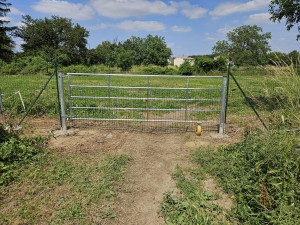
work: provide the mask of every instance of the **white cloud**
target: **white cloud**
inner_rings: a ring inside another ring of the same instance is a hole
[[[77,3],[71,3],[67,1],[51,0],[41,0],[32,6],[36,11],[53,15],[57,15],[60,16],[74,19],[79,20],[87,20],[93,18],[94,14],[94,10],[90,6],[81,4],[81,3],[75,4]]]
[[[171,1],[171,5],[177,8],[181,8],[181,13],[187,17],[191,19],[197,19],[202,17],[205,16],[208,10],[200,7],[197,5],[191,5],[188,1],[176,2]]]
[[[243,12],[248,12],[250,11],[262,9],[269,5],[270,1],[271,0],[253,0],[245,3],[230,2],[226,2],[221,4],[216,7],[213,11],[209,12],[209,14],[215,17],[222,16],[226,16],[234,13]]]
[[[111,26],[117,28],[122,29],[128,31],[161,31],[166,29],[165,25],[159,22],[155,21],[134,21],[126,20],[128,21],[124,21],[118,24],[113,25]]]
[[[15,44],[13,50],[15,52],[21,52],[22,50],[22,49],[21,45],[25,43],[23,40],[18,38],[19,39],[14,40],[15,42]]]
[[[176,45],[173,43],[167,43],[167,47],[170,48],[174,47]]]
[[[218,39],[211,37],[207,37],[206,39],[205,37],[205,41],[216,41]]]
[[[4,16],[6,17],[0,17],[0,20],[3,21],[10,21],[8,22],[12,21],[12,18],[8,17]]]
[[[10,7],[10,13],[14,15],[25,15],[25,13],[21,12],[21,11],[14,7]]]
[[[108,27],[108,25],[103,23],[95,25],[89,27],[91,31],[92,30],[96,30],[109,28]]]
[[[248,24],[272,24],[272,21],[270,21],[270,14],[268,13],[259,13],[261,14],[256,14],[250,15],[247,21],[245,22]]]
[[[26,26],[26,24],[20,21],[18,22],[13,23],[13,25],[18,27],[25,26]]]
[[[136,17],[140,17],[153,14],[166,15],[174,14],[177,12],[177,8],[171,5],[168,5],[162,1],[158,0],[153,1],[143,0],[91,0],[90,3],[93,7],[98,13],[99,15],[111,18],[119,18]]]
[[[174,25],[176,26],[172,26],[171,29],[172,31],[177,32],[189,32],[193,29],[190,27],[180,26]]]
[[[226,25],[222,28],[220,28],[219,27],[218,32],[222,34],[226,34],[234,29],[234,28],[228,25]]]

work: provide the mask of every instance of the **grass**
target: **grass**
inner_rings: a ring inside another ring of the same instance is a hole
[[[233,67],[233,74],[246,94],[247,98],[256,109],[268,127],[284,129],[297,129],[299,125],[299,120],[300,105],[299,101],[300,89],[300,79],[293,67],[275,67],[241,68]],[[149,93],[144,89],[117,89],[111,88],[108,95],[108,88],[94,88],[74,87],[70,89],[73,96],[102,97],[102,99],[92,98],[87,99],[77,98],[72,98],[72,107],[94,107],[90,109],[75,108],[72,112],[73,118],[110,118],[134,119],[147,119],[147,107],[156,109],[186,109],[186,101],[152,100],[108,99],[108,97],[141,98],[177,98],[186,99],[186,90],[158,90],[152,89]],[[4,103],[9,123],[14,123],[24,112],[19,96],[12,94],[20,90],[27,109],[50,76],[37,74],[35,75],[19,75],[1,76],[1,90],[3,94]],[[30,115],[36,117],[59,118],[55,78],[53,79],[41,97],[31,111]],[[231,122],[237,119],[242,120],[246,117],[256,117],[234,82],[230,78],[228,108],[228,120]],[[134,77],[110,76],[110,86],[147,87],[147,77]],[[186,88],[187,82],[185,78],[150,78],[149,87],[171,87]],[[76,85],[104,86],[108,85],[108,77],[82,76],[71,76],[71,84]],[[203,78],[191,78],[188,87],[195,88],[221,88],[221,79]],[[189,101],[187,105],[189,109],[201,109],[220,110],[220,101]],[[219,121],[219,112],[188,112],[188,120],[202,120]],[[214,99],[220,99],[220,91],[203,91],[189,90],[189,98]],[[150,111],[150,117],[155,118],[176,116],[169,110]],[[69,106],[69,91],[67,87],[67,78],[65,78],[65,90],[67,110],[67,114],[70,115]],[[109,106],[119,108],[142,108],[138,111],[130,110],[107,110]],[[136,67],[133,72],[138,74],[144,68]],[[184,120],[186,118],[179,118],[181,114],[179,112],[176,119]],[[222,75],[218,73],[209,73],[209,75]]]
[[[206,177],[203,169],[196,168],[188,170],[177,167],[177,171],[173,174],[173,178],[176,182],[176,186],[181,193],[176,195],[170,192],[165,193],[163,201],[160,207],[160,214],[164,217],[165,221],[168,225],[179,224],[191,225],[196,224],[206,224],[208,225],[217,223],[220,224],[228,224],[224,215],[224,209],[218,204],[216,200],[220,198],[219,193],[210,191],[203,188],[203,181]]]
[[[226,192],[234,196],[236,207],[227,215],[229,219],[236,220],[241,224],[298,224],[300,221],[300,200],[299,196],[300,178],[299,167],[300,163],[299,144],[299,135],[291,133],[273,132],[270,133],[266,132],[254,136],[250,136],[240,143],[235,144],[220,148],[216,151],[209,148],[207,151],[199,150],[195,151],[194,156],[195,160],[203,169],[217,180]]]
[[[214,149],[210,147],[206,149],[196,149],[193,153],[193,167],[185,170],[178,168],[173,178],[180,193],[173,193],[167,192],[161,205],[160,213],[168,224],[299,224],[300,220],[300,154],[299,150],[300,146],[300,135],[295,133],[275,132],[260,133],[246,137],[242,142],[221,147]],[[227,197],[232,196],[232,200],[227,198],[227,201],[233,201],[233,207],[230,209],[224,209],[219,202],[220,196],[224,195],[219,192],[216,192],[214,188],[204,189],[204,184],[208,176],[213,178],[219,184],[221,189],[228,194]]]
[[[16,137],[4,132],[7,138],[1,143],[1,163],[6,163],[1,169],[1,179],[5,178],[7,183],[2,183],[0,189],[1,195],[0,222],[2,224],[38,224],[44,222],[51,224],[101,224],[107,221],[113,221],[117,219],[113,211],[113,202],[117,194],[122,182],[125,169],[130,158],[124,155],[117,155],[104,157],[98,156],[96,160],[88,157],[83,159],[79,156],[72,155],[67,157],[63,157],[52,153],[48,150],[39,148],[35,145],[30,145],[30,149],[24,147],[23,141],[28,139],[19,138],[19,143],[13,145],[25,151],[22,155],[22,161],[12,153],[7,151],[7,147]],[[7,167],[6,158],[11,158],[16,162],[13,167]],[[13,179],[7,179],[4,173],[9,174],[14,174]],[[33,157],[32,149],[37,149]]]

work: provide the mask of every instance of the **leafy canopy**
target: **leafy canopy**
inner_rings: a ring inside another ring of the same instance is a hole
[[[148,36],[144,38],[132,36],[128,39],[122,43],[115,40],[113,42],[105,41],[100,44],[94,49],[89,50],[88,55],[88,60],[89,64],[105,64],[110,67],[123,65],[121,69],[130,68],[129,64],[136,65],[148,65],[152,64],[153,65],[164,66],[168,65],[167,59],[171,56],[172,52],[170,48],[168,48],[166,43],[164,37],[148,35]],[[122,61],[125,62],[124,55],[127,55],[129,58],[125,64],[120,62]],[[125,66],[126,63],[128,66]],[[121,54],[121,56],[118,55]]]
[[[59,55],[64,54],[68,56],[69,60],[65,59],[64,62],[68,62],[71,64],[75,64],[82,63],[85,59],[86,54],[87,50],[86,46],[87,44],[87,37],[89,36],[89,32],[78,24],[73,24],[71,19],[54,16],[50,18],[38,19],[33,19],[31,16],[27,15],[23,16],[23,20],[24,25],[18,28],[15,33],[15,36],[23,39],[25,43],[21,45],[24,51],[24,55],[35,56],[39,55],[48,60],[55,60]]]
[[[216,44],[213,48],[213,52],[217,54],[226,54],[235,64],[244,65],[258,65],[266,63],[266,58],[267,52],[271,50],[268,42],[271,37],[271,32],[263,33],[262,28],[255,25],[254,26],[244,25],[233,30],[227,33],[227,40],[219,41]]]
[[[13,50],[12,52],[13,46],[13,42],[11,38],[8,34],[10,32],[16,28],[14,27],[8,27],[4,25],[10,22],[6,20],[5,19],[6,14],[10,12],[10,10],[8,7],[12,5],[10,3],[6,3],[6,0],[0,0],[0,59],[6,61],[11,61],[13,54]]]
[[[299,33],[297,36],[297,40],[299,40],[300,38],[300,24],[299,26],[300,18],[300,1],[298,0],[272,0],[269,6],[269,11],[271,15],[270,19],[274,22],[278,21],[279,23],[284,17],[286,20],[286,27],[288,31],[295,25],[297,24]]]

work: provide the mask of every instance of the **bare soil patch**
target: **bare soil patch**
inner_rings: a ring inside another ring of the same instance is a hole
[[[168,191],[176,191],[175,183],[170,176],[175,170],[176,165],[186,168],[190,166],[189,159],[190,156],[189,151],[198,147],[211,145],[215,146],[232,142],[235,140],[226,136],[221,136],[216,134],[204,133],[199,137],[192,133],[163,134],[159,133],[154,134],[148,133],[119,131],[97,130],[74,130],[67,135],[50,138],[49,145],[57,154],[64,156],[80,155],[82,160],[90,159],[97,160],[101,160],[102,156],[117,154],[125,154],[130,156],[132,160],[126,171],[124,185],[120,190],[118,197],[115,202],[115,210],[118,218],[117,224],[163,224],[164,220],[158,216],[159,205],[162,201],[164,193]],[[225,195],[223,200],[226,201]],[[212,185],[213,189],[216,185]]]

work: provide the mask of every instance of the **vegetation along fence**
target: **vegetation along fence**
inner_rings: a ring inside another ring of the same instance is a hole
[[[62,119],[67,127],[98,127],[112,129],[125,129],[130,128],[148,131],[159,130],[194,131],[196,123],[201,123],[204,130],[220,131],[222,104],[222,88],[225,82],[223,76],[214,76],[226,74],[213,73],[208,76],[149,75],[111,74],[80,74],[66,73],[62,75],[64,92],[65,114]],[[226,126],[226,132],[233,132],[242,131],[247,127],[259,127],[263,129],[285,129],[290,130],[299,129],[300,95],[300,76],[291,68],[286,67],[252,68],[248,69],[233,67],[232,72],[228,71],[227,97],[226,101],[227,111],[225,118]],[[0,123],[13,127],[20,124],[24,127],[45,127],[58,130],[61,126],[60,113],[60,107],[57,90],[58,82],[56,68],[52,74],[16,75],[0,75],[0,89],[1,95],[0,102],[1,110]]]

